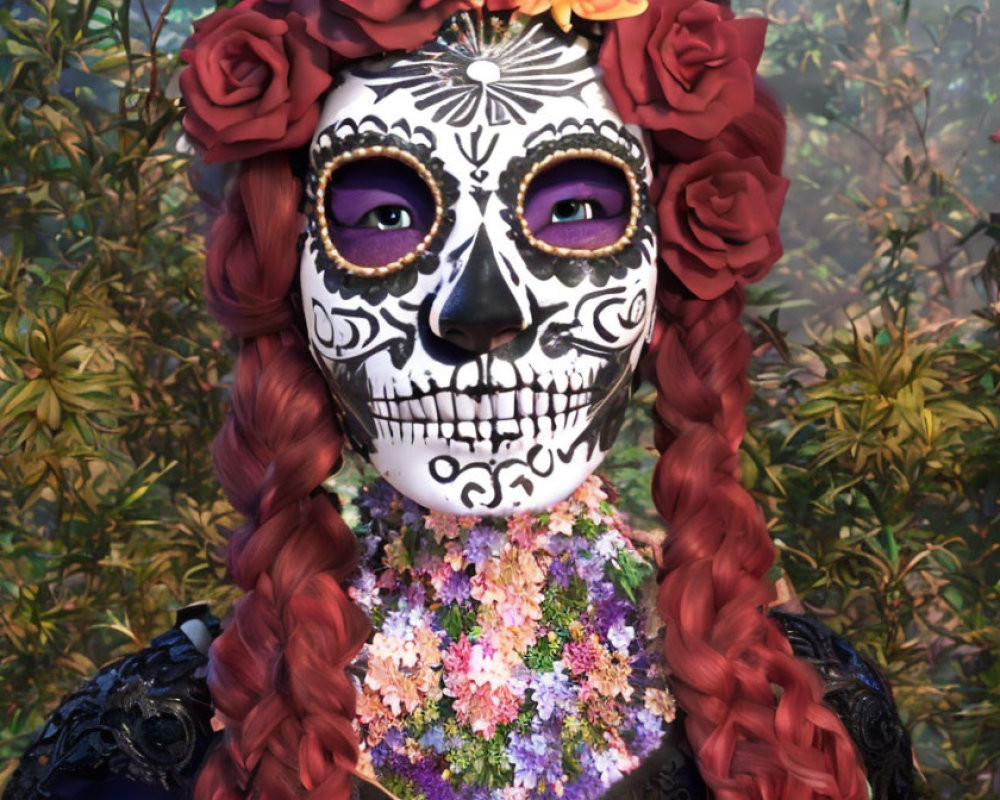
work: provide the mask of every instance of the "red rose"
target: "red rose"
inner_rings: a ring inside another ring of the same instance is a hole
[[[443,21],[455,13],[470,9],[471,3],[466,0],[285,0],[289,6],[305,18],[309,35],[326,46],[337,55],[352,60],[368,57],[388,50],[412,50],[434,38]],[[281,0],[265,0],[261,7],[281,4]]]
[[[750,111],[754,105],[754,74],[763,51],[767,20],[754,18],[735,19],[728,6],[706,0],[651,0],[645,14],[609,23],[598,59],[604,71],[605,84],[623,118],[652,130],[676,130],[698,139],[711,139],[735,118]]]
[[[205,163],[243,159],[266,152],[297,147],[309,141],[319,118],[318,99],[331,84],[329,52],[305,34],[305,22],[295,13],[283,20],[272,19],[246,7],[221,9],[195,24],[195,35],[180,55],[189,65],[180,75],[180,86],[187,107],[183,122],[185,130],[204,150]]]
[[[771,172],[760,157],[741,158],[720,150],[690,164],[676,164],[662,168],[658,180],[664,188],[658,205],[660,253],[667,266],[689,290],[702,299],[715,299],[738,282],[742,284],[760,279],[783,254],[778,225],[788,183],[786,179]]]

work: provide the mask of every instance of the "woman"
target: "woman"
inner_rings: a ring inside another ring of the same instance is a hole
[[[765,614],[775,595],[765,576],[775,557],[761,513],[739,481],[737,452],[743,434],[750,341],[739,323],[745,283],[761,277],[781,254],[777,225],[787,183],[780,175],[784,131],[779,110],[754,78],[766,26],[708,0],[504,0],[498,2],[293,0],[249,3],[216,12],[197,26],[181,82],[187,105],[185,128],[210,161],[242,161],[227,211],[216,222],[208,255],[207,296],[212,311],[241,341],[228,420],[215,445],[216,464],[225,492],[248,521],[231,539],[228,568],[245,594],[211,648],[207,683],[223,740],[202,760],[203,743],[185,763],[186,777],[198,772],[194,798],[347,798],[358,788],[358,691],[349,669],[369,634],[369,622],[345,586],[359,564],[357,543],[322,484],[337,467],[345,438],[404,496],[438,513],[496,517],[550,509],[583,484],[612,445],[636,370],[656,385],[657,462],[652,497],[668,527],[657,605],[665,625],[663,657],[684,723],[665,738],[693,756],[703,782],[716,798],[864,798],[870,795],[856,744],[823,699],[824,686],[814,667],[795,657],[782,626]],[[631,786],[626,780],[578,796],[654,796],[651,783]],[[873,781],[879,797],[903,796],[905,766]],[[505,796],[544,796],[545,789],[522,777]],[[885,685],[861,665],[852,674],[885,700]],[[799,640],[834,642],[786,620]],[[56,796],[82,796],[95,787],[69,789],[64,781]],[[188,637],[206,639],[206,629],[186,620]],[[699,791],[679,780],[659,792]],[[648,774],[667,756],[660,750],[647,758]]]

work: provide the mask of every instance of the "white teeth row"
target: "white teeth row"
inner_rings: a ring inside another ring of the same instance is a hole
[[[527,366],[515,366],[506,362],[498,361],[490,367],[488,384],[483,384],[482,373],[475,363],[466,364],[458,368],[450,380],[433,380],[430,375],[415,375],[401,384],[394,383],[380,384],[369,381],[368,388],[371,397],[390,400],[411,399],[450,391],[476,398],[485,394],[492,395],[499,392],[514,391],[529,387],[542,393],[559,394],[582,391],[585,387],[589,390],[594,385],[597,375],[597,365],[581,371],[536,374]]]
[[[412,442],[429,439],[470,439],[489,440],[494,435],[516,437],[532,437],[549,434],[577,424],[580,420],[581,409],[573,412],[541,417],[536,419],[529,418],[486,421],[437,422],[433,421],[400,421],[375,418],[378,439],[407,440]]]
[[[418,422],[494,421],[519,420],[528,417],[544,417],[574,412],[591,404],[592,392],[580,392],[567,394],[536,392],[528,387],[512,391],[504,391],[476,397],[443,391],[433,395],[401,400],[394,399],[376,398],[370,401],[373,416],[391,421]]]

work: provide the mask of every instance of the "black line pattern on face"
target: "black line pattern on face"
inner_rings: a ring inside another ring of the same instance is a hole
[[[511,238],[515,241],[526,266],[536,278],[544,280],[555,276],[566,286],[573,287],[588,279],[597,286],[603,286],[612,278],[620,281],[629,271],[649,264],[653,256],[653,240],[655,228],[655,210],[650,203],[646,183],[640,183],[639,200],[640,206],[635,237],[620,252],[600,257],[553,256],[532,246],[527,239],[515,211],[518,195],[522,181],[533,165],[555,152],[575,148],[590,148],[603,150],[621,159],[630,166],[637,176],[645,176],[642,145],[625,127],[609,122],[580,121],[569,119],[557,128],[550,126],[529,136],[526,144],[527,156],[512,158],[499,180],[498,194],[503,204],[501,215],[509,225]],[[533,145],[545,134],[558,136]],[[561,135],[560,131],[572,126],[575,132]]]
[[[454,132],[455,140],[461,154],[472,167],[469,175],[472,180],[480,183],[488,177],[489,173],[484,167],[490,158],[501,136],[497,131],[493,133],[487,144],[481,146],[482,138],[485,129],[480,125],[468,135],[468,147],[462,143],[462,132]]]
[[[565,48],[575,38],[540,20],[526,22],[523,17],[511,21],[510,13],[483,13],[477,20],[471,14],[459,13],[444,26],[438,38],[410,56],[372,67],[355,69],[353,73],[364,79],[380,100],[399,89],[407,89],[415,96],[417,109],[434,109],[432,119],[458,127],[471,124],[483,108],[488,125],[494,126],[517,122],[524,125],[527,116],[540,111],[547,97],[581,96],[581,88],[596,79],[595,73],[580,74],[593,65],[597,55],[594,50],[567,63],[559,63]],[[470,74],[470,66],[478,62],[488,62],[481,67],[498,73],[494,80],[481,80]]]
[[[347,358],[330,359],[312,344],[311,348],[335,399],[342,425],[350,437],[354,447],[361,454],[369,454],[377,435],[376,426],[371,412],[372,388],[367,372],[367,361],[377,353],[388,351],[393,368],[400,372],[412,357],[416,340],[416,331],[414,325],[398,320],[385,308],[378,309],[377,316],[363,309],[348,311],[337,309],[326,310],[314,300],[314,314],[318,308],[332,322],[334,316],[343,324],[345,319],[351,319],[350,329],[353,338],[360,338],[359,329],[367,329],[365,345],[366,349]],[[328,347],[334,344],[331,338],[328,342],[318,335],[317,341]],[[399,335],[391,335],[393,328]],[[375,341],[380,334],[381,340]]]
[[[580,121],[569,117],[558,124],[550,123],[533,130],[527,135],[523,144],[523,149],[526,153],[549,140],[583,132],[598,135],[627,149],[629,157],[624,159],[632,164],[642,162],[644,158],[644,150],[641,142],[624,126],[609,119],[598,121],[591,119]]]
[[[418,274],[431,274],[438,268],[440,250],[450,233],[455,221],[454,208],[459,195],[459,184],[456,178],[446,170],[442,161],[434,156],[434,137],[425,129],[417,127],[412,133],[430,137],[431,146],[409,141],[391,133],[368,132],[357,133],[358,128],[364,125],[366,118],[359,123],[345,118],[337,124],[329,141],[321,135],[316,141],[329,144],[317,144],[310,153],[310,167],[306,182],[307,192],[306,209],[308,245],[314,258],[317,272],[322,275],[327,292],[349,298],[361,295],[368,304],[379,304],[389,295],[400,297],[414,288]],[[393,146],[410,153],[426,166],[441,189],[444,211],[437,233],[422,254],[399,271],[383,277],[366,277],[343,270],[327,256],[320,237],[316,206],[323,198],[315,198],[318,179],[324,165],[339,154],[360,148],[374,145]],[[342,135],[344,128],[355,132]]]

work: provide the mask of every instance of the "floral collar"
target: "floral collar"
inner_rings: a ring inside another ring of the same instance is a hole
[[[530,798],[597,798],[659,745],[675,709],[660,663],[660,624],[653,605],[654,567],[651,554],[612,507],[598,479],[591,477],[567,500],[545,513],[494,520],[427,513],[379,480],[360,497],[362,566],[351,582],[350,595],[369,614],[375,630],[352,668],[359,688],[357,719],[362,749],[359,768],[403,800],[524,800]]]

